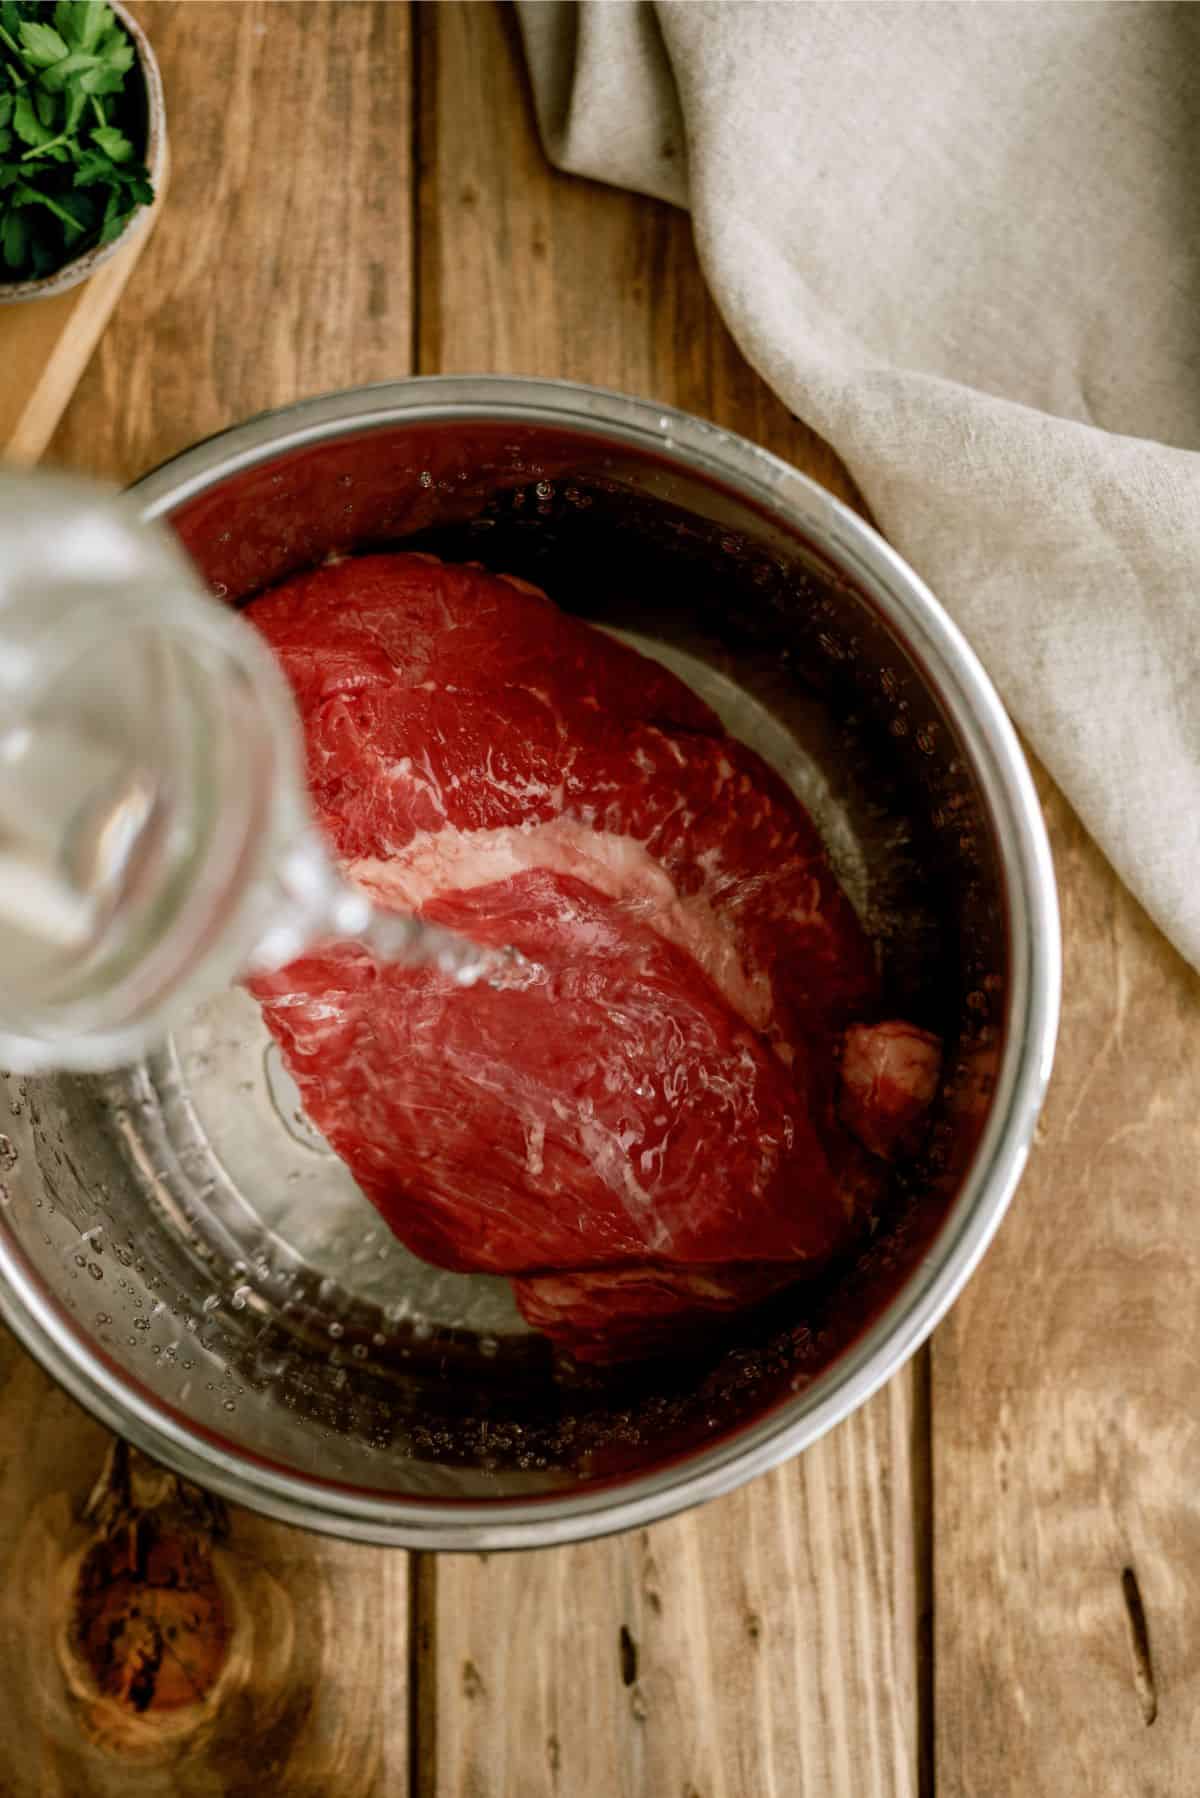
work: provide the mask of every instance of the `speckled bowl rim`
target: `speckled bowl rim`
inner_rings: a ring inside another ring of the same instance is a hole
[[[59,295],[85,281],[138,234],[147,229],[156,212],[166,181],[168,162],[165,101],[160,69],[147,35],[120,0],[109,0],[112,10],[133,40],[147,95],[147,135],[145,160],[155,192],[153,204],[137,209],[118,236],[108,243],[95,246],[50,275],[14,283],[0,280],[0,306]]]

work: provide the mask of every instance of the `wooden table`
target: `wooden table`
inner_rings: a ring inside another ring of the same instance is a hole
[[[0,1791],[4,1798],[264,1794],[333,1798],[854,1798],[937,1792],[939,1798],[1194,1795],[1200,1787],[1200,1241],[1195,1188],[1200,1155],[1197,983],[1124,893],[1051,785],[1042,782],[1062,887],[1066,941],[1065,1013],[1057,1071],[1032,1166],[986,1265],[918,1361],[806,1457],[699,1513],[609,1542],[515,1558],[413,1557],[319,1540],[235,1511],[219,1557],[243,1598],[231,1658],[200,1721],[173,1732],[168,1715],[79,1702],[63,1684],[60,1639],[69,1557],[88,1533],[80,1515],[110,1442],[11,1342],[0,1353]],[[52,447],[53,460],[123,478],[248,413],[321,390],[415,372],[512,371],[591,380],[687,407],[759,440],[854,499],[835,457],[786,413],[740,358],[707,298],[683,214],[549,171],[535,140],[513,18],[489,5],[136,4],[164,64],[176,170],[167,209]]]

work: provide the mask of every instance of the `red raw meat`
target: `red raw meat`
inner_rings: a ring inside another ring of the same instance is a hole
[[[858,1026],[839,1120],[838,1068],[843,1032],[878,1006],[873,951],[829,867],[813,822],[781,780],[669,671],[557,609],[524,583],[410,554],[351,559],[286,583],[249,609],[288,674],[303,718],[311,799],[347,877],[393,910],[418,911],[483,943],[516,946],[534,967],[520,989],[463,988],[435,970],[378,965],[352,945],[329,946],[252,983],[311,1117],[403,1242],[442,1267],[513,1275],[525,1317],[584,1358],[612,1359],[678,1340],[681,1325],[753,1302],[836,1250],[880,1189],[883,1155],[928,1101],[937,1078],[937,1041],[904,1025]],[[907,1052],[870,1052],[879,1029],[899,1033]]]
[[[904,1021],[894,1020],[872,1025],[856,1024],[846,1031],[841,1060],[842,1083],[839,1110],[840,1119],[865,1147],[880,1157],[895,1158],[915,1146],[925,1114],[936,1093],[940,1068],[940,1039]]]

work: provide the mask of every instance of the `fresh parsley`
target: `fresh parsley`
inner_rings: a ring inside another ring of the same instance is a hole
[[[50,274],[91,247],[115,239],[137,209],[153,201],[153,187],[143,162],[144,124],[139,114],[136,83],[125,86],[135,62],[134,44],[104,0],[0,0],[0,281],[17,281]]]

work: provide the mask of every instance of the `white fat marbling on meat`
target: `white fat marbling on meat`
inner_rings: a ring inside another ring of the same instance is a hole
[[[436,896],[491,885],[530,870],[543,870],[576,878],[629,908],[668,942],[689,954],[711,979],[728,1005],[756,1031],[767,1032],[771,1021],[771,989],[766,977],[745,970],[733,929],[716,912],[704,892],[680,897],[666,871],[637,839],[625,834],[595,830],[573,818],[559,816],[548,822],[489,830],[460,830],[449,826],[434,832],[420,832],[387,859],[367,858],[349,863],[344,870],[349,881],[394,910],[414,912]]]

